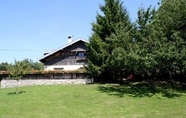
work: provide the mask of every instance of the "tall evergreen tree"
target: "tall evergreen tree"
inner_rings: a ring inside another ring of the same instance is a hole
[[[185,0],[179,0],[181,1],[173,0],[162,0],[159,8],[156,13],[155,10],[148,8],[149,9],[145,10],[143,8],[139,10],[138,14],[137,27],[136,40],[141,50],[139,50],[140,60],[141,60],[139,65],[143,69],[139,70],[141,74],[151,75],[155,77],[159,76],[166,78],[164,79],[172,78],[176,75],[183,74],[185,71],[186,50],[185,46],[186,42],[185,43],[186,36],[185,38],[186,14],[186,10],[183,8],[186,8],[186,4]]]
[[[117,28],[121,27],[119,26],[131,25],[129,17],[129,15],[126,8],[124,6],[123,8],[123,3],[119,0],[105,0],[105,4],[104,5],[100,5],[100,9],[103,13],[103,15],[97,14],[96,21],[97,22],[92,23],[92,30],[93,32],[91,37],[90,38],[90,42],[87,46],[89,55],[88,58],[88,66],[87,68],[91,75],[95,77],[100,77],[106,79],[107,79],[108,76],[111,77],[109,74],[111,71],[109,67],[108,69],[107,62],[108,58],[112,52],[112,51],[114,47],[113,47],[108,39],[111,35],[116,33],[118,31]]]
[[[137,65],[138,71],[137,69],[138,74],[142,75],[146,78],[153,75],[158,71],[157,68],[156,69],[158,63],[157,62],[156,58],[158,49],[160,48],[160,45],[158,37],[158,33],[155,28],[156,28],[154,23],[155,21],[156,12],[155,8],[151,8],[151,6],[146,9],[146,11],[142,6],[138,11],[138,18],[136,22],[136,28],[135,39],[136,41],[138,46],[137,53],[139,56],[139,62]]]
[[[162,43],[164,46],[164,48],[162,48],[162,53],[163,53],[161,58],[162,62],[162,70],[163,70],[165,74],[169,75],[169,77],[172,77],[176,75],[182,74],[186,72],[186,67],[185,69],[186,63],[186,45],[186,19],[186,0],[161,0],[160,8],[159,8],[157,12],[158,12],[156,20],[157,24],[160,29],[160,32],[163,34],[164,38],[162,36]]]
[[[111,72],[109,72],[117,77],[125,76],[133,71],[134,71],[134,67],[136,62],[136,57],[137,59],[135,52],[136,51],[135,48],[136,46],[131,33],[133,32],[133,29],[131,24],[125,25],[120,24],[119,27],[116,28],[116,32],[113,34],[108,38],[107,37],[107,41],[109,41],[112,48],[111,53],[108,58],[106,63],[108,68]]]

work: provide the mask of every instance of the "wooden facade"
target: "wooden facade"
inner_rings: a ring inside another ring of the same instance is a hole
[[[86,46],[86,42],[82,41],[84,40],[80,40],[76,42],[66,46],[66,47],[63,48],[58,50],[55,52],[45,57],[40,60],[45,66],[49,66],[64,65],[82,65],[86,64],[87,50]]]

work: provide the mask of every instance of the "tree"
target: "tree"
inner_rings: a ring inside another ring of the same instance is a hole
[[[43,70],[44,68],[44,67],[43,63],[39,62],[34,62],[33,60],[29,59],[25,59],[20,62],[27,63],[29,66],[31,71],[32,70]]]
[[[29,68],[29,64],[23,61],[21,62],[22,61],[17,61],[15,60],[14,64],[9,64],[7,67],[9,74],[10,79],[14,79],[17,80],[17,84],[19,80],[28,72],[30,67]],[[18,94],[18,86],[16,86],[16,94]]]
[[[132,33],[134,29],[129,24],[127,25],[121,24],[117,29],[116,27],[116,32],[113,34],[108,38],[107,39],[112,47],[112,51],[107,60],[107,66],[111,72],[112,74],[116,74],[120,76],[125,76],[135,70],[134,69],[134,68],[136,61],[135,48],[136,44],[133,40]]]
[[[160,8],[158,10],[158,16],[157,18],[159,25],[166,35],[169,39],[170,41],[173,37],[171,36],[173,35],[175,31],[180,31],[180,34],[178,35],[184,39],[186,39],[186,32],[185,34],[186,26],[186,11],[185,9],[186,5],[186,1],[184,0],[161,0]]]
[[[40,62],[35,62],[32,64],[32,68],[35,70],[44,70],[44,64]]]
[[[186,71],[186,67],[185,69],[186,63],[186,55],[185,57],[186,51],[186,46],[185,48],[186,42],[186,8],[186,1],[184,0],[161,0],[160,8],[158,9],[157,14],[156,23],[159,28],[159,32],[163,35],[161,39],[162,39],[162,44],[167,48],[165,48],[161,51],[163,52],[161,59],[162,61],[161,65],[162,64],[161,70],[164,71],[165,74],[169,76],[169,78],[172,78],[177,75],[184,74]]]
[[[90,38],[90,42],[87,46],[88,50],[88,66],[87,68],[89,72],[90,72],[93,77],[96,77],[101,76],[104,63],[105,60],[107,56],[108,55],[106,49],[105,51],[106,45],[106,43],[101,41],[100,37],[96,34],[95,34]]]
[[[34,62],[33,60],[29,59],[25,59],[19,62],[26,63],[27,63],[28,66],[29,64],[30,69],[28,70],[44,70],[44,64],[40,62]],[[7,66],[12,65],[6,62],[2,62],[1,64],[0,62],[0,71],[7,71]]]
[[[122,6],[123,3],[118,0],[105,0],[105,4],[99,7],[103,14],[103,15],[98,14],[96,18],[96,22],[92,24],[92,28],[93,32],[90,38],[90,42],[87,46],[89,52],[88,59],[88,66],[87,68],[91,75],[96,76],[107,79],[117,73],[124,74],[134,72],[139,75],[149,79],[153,82],[157,77],[168,79],[175,77],[179,75],[183,75],[186,71],[186,17],[186,0],[162,0],[158,9],[152,8],[151,6],[146,9],[141,7],[138,12],[138,18],[134,26],[130,21],[129,16],[125,7]]]
[[[140,63],[138,64],[143,69],[139,70],[140,75],[144,74],[148,77],[152,77],[151,78],[153,81],[156,77],[161,76],[161,78],[169,79],[186,72],[185,70],[186,58],[185,59],[186,50],[185,46],[186,42],[185,32],[186,24],[186,12],[185,7],[186,9],[186,4],[185,0],[162,0],[159,8],[156,12],[153,8],[152,11],[150,7],[146,10],[145,11],[142,7],[138,12],[138,19],[136,23],[136,30],[137,28],[135,39],[137,42],[140,49],[138,53],[140,56]]]
[[[159,43],[158,33],[156,30],[156,25],[154,24],[156,15],[156,10],[150,6],[146,9],[145,10],[142,6],[138,11],[138,18],[136,21],[136,31],[134,37],[136,42],[138,46],[138,49],[135,50],[138,52],[136,52],[139,57],[139,62],[138,60],[137,69],[138,67],[137,73],[146,78],[149,78],[149,76],[155,76],[157,71],[158,71],[156,67],[157,67],[157,63],[158,64],[156,59],[157,53],[160,47],[160,41]]]
[[[5,63],[3,62],[1,63],[0,64],[0,71],[7,71],[7,67],[8,63],[6,61]]]
[[[95,77],[99,77],[103,79],[107,79],[113,75],[110,75],[113,70],[112,71],[111,67],[108,67],[108,58],[112,52],[115,47],[112,44],[109,38],[112,34],[114,34],[118,31],[117,28],[130,25],[132,27],[127,10],[124,6],[123,8],[123,3],[119,0],[105,0],[105,4],[104,5],[100,5],[100,9],[103,13],[103,15],[98,14],[96,18],[96,22],[92,23],[92,30],[93,32],[91,37],[90,38],[90,42],[87,46],[88,50],[88,66],[87,68],[91,75]]]

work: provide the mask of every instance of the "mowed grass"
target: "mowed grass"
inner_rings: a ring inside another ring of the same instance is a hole
[[[20,94],[16,95],[15,93],[15,88],[1,89],[0,92],[0,118],[186,118],[186,93],[173,90],[161,90],[149,91],[148,88],[142,86],[140,87],[122,86],[115,84],[109,84],[104,85],[96,84],[90,85],[64,85],[42,86],[19,87]]]

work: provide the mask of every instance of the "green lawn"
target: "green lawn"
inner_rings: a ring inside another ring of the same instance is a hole
[[[158,89],[151,91],[148,87],[135,85],[131,86],[110,85],[108,84],[104,85],[96,84],[90,85],[64,85],[46,86],[19,87],[20,94],[16,95],[15,93],[15,88],[3,89],[0,90],[0,118],[79,118],[141,118],[186,118],[186,94],[184,90],[180,91],[173,89],[163,88],[165,89]]]

